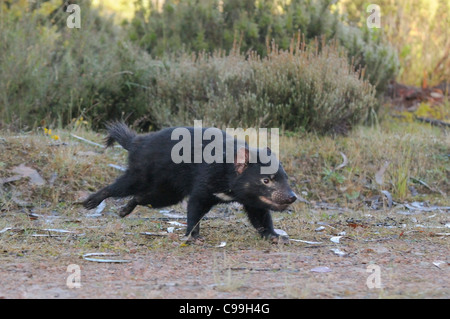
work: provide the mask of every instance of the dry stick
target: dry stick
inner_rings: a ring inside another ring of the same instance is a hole
[[[88,144],[102,148],[106,148],[107,147],[103,145],[89,140],[71,133],[70,135],[75,138],[80,140]],[[121,148],[123,149],[123,147],[119,145],[115,145],[114,147]]]
[[[346,166],[347,166],[348,162],[348,158],[347,157],[344,153],[340,152],[341,155],[343,159],[343,163],[336,167],[335,170],[335,171],[343,168]]]
[[[101,148],[105,148],[105,146],[91,141],[84,138],[83,138],[71,133],[70,135],[75,138],[80,140],[88,144],[96,146]]]
[[[450,127],[450,123],[449,123],[442,121],[434,119],[421,117],[416,117],[416,118],[418,121],[428,123],[435,126]]]

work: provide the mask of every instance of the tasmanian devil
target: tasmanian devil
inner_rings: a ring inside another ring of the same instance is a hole
[[[242,204],[251,223],[263,238],[277,239],[279,235],[274,231],[270,210],[283,211],[298,198],[288,185],[288,178],[282,166],[268,148],[261,149],[251,148],[246,144],[216,128],[200,128],[200,135],[209,130],[221,147],[210,151],[215,161],[197,155],[206,149],[213,139],[201,139],[185,145],[181,148],[175,133],[180,131],[195,136],[199,128],[167,128],[160,131],[147,134],[137,134],[121,122],[114,122],[107,125],[108,134],[105,145],[110,146],[117,142],[128,151],[128,167],[124,175],[120,176],[114,183],[89,196],[83,203],[86,209],[96,208],[105,198],[134,196],[119,213],[122,218],[131,213],[137,205],[150,205],[156,209],[178,203],[189,196],[187,208],[187,228],[186,235],[195,238],[199,236],[199,224],[202,217],[216,204],[236,201]],[[262,168],[272,165],[276,161],[276,169],[272,172],[266,173]],[[269,162],[261,161],[263,151],[271,156]],[[225,154],[230,151],[234,152],[231,158]]]

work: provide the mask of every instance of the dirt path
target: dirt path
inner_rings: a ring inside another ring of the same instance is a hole
[[[20,237],[27,242],[29,248],[24,250],[17,243],[5,245],[5,236],[1,239],[0,298],[379,298],[403,297],[414,298],[450,298],[450,269],[448,265],[449,247],[447,242],[435,242],[426,235],[418,232],[407,236],[369,241],[342,238],[339,244],[328,242],[322,245],[299,243],[280,246],[266,243],[258,244],[258,239],[252,239],[248,245],[230,243],[226,247],[218,248],[207,244],[186,246],[168,238],[158,239],[144,238],[148,246],[129,238],[121,243],[128,247],[127,251],[120,253],[120,258],[129,260],[129,263],[101,263],[84,260],[80,255],[79,243],[80,239],[66,237],[42,238]],[[77,274],[73,269],[79,269],[80,288],[69,288],[68,278]],[[19,234],[9,234],[9,241],[19,239]],[[67,272],[68,265],[75,265],[71,272]],[[333,250],[338,249],[345,256],[340,256]],[[253,242],[259,247],[251,248]],[[368,268],[379,271],[371,273]]]

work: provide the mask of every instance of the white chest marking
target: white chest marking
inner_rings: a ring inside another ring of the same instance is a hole
[[[214,193],[214,195],[218,198],[223,201],[230,202],[228,201],[232,201],[235,199],[227,194],[223,193]]]

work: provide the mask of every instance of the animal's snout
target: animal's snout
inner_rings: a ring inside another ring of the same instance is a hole
[[[294,203],[297,199],[297,195],[292,191],[291,191],[288,196],[287,200],[289,204],[290,204]]]

